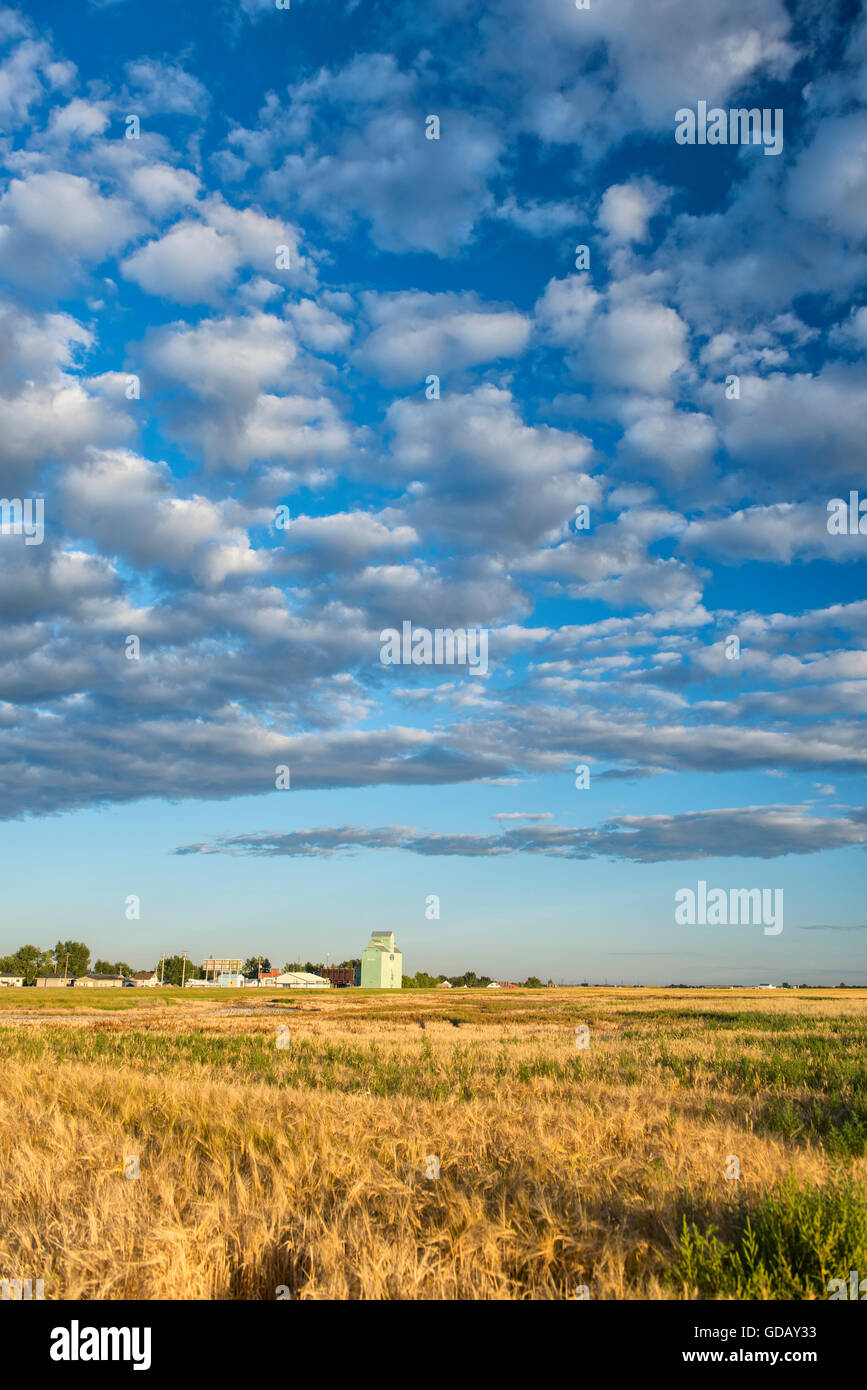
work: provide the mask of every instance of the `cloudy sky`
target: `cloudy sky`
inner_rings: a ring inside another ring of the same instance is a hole
[[[829,532],[828,501],[867,495],[864,440],[867,331],[867,23],[850,0],[656,0],[394,2],[226,0],[200,6],[126,0],[30,0],[26,12],[0,7],[0,493],[44,508],[44,540],[32,545],[11,517],[0,536],[0,741],[4,902],[0,950],[80,936],[99,954],[149,966],[161,950],[309,958],[358,955],[372,928],[394,928],[407,968],[620,982],[867,982],[866,536]],[[702,880],[711,887],[783,889],[785,928],[676,926],[674,893]],[[381,630],[414,627],[487,629],[490,668],[381,664]],[[784,146],[678,144],[674,113],[703,103],[783,112]]]

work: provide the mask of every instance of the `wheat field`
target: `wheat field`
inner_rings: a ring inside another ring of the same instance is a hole
[[[0,1278],[43,1278],[46,1299],[541,1299],[826,1298],[827,1279],[867,1266],[867,1088],[864,1069],[867,992],[585,989],[494,992],[317,993],[128,991],[83,997],[72,991],[16,991],[0,998]]]

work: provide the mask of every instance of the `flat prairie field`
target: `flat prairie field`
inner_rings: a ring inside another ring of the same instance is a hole
[[[867,990],[560,989],[555,990],[334,992],[195,990],[5,990],[0,998],[0,1271],[6,1277],[43,1278],[46,1299],[826,1299],[829,1280],[867,1269]]]

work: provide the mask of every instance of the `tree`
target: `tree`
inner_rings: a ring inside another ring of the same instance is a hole
[[[201,970],[187,958],[185,966],[183,956],[179,955],[165,957],[163,980],[165,984],[181,986],[182,976],[184,981],[194,978],[201,978]],[[157,967],[157,975],[162,974],[162,964]]]
[[[26,985],[32,985],[39,974],[51,973],[51,953],[33,945],[22,945],[14,955],[0,959],[0,973],[22,976]]]
[[[251,957],[246,960],[242,969],[242,973],[246,979],[255,979],[259,977],[260,972],[268,972],[272,967],[268,958],[260,955],[256,957]]]
[[[403,976],[402,982],[403,988],[428,989],[434,988],[446,977],[440,976],[433,976],[423,971],[418,971],[415,976]]]
[[[470,970],[461,975],[448,977],[453,987],[459,987],[476,988],[485,987],[491,982],[491,978],[485,975],[481,976],[477,976],[476,971]]]
[[[530,976],[523,983],[524,987],[531,988],[543,988],[542,982],[538,977]]]
[[[53,951],[53,965],[54,973],[71,977],[80,977],[88,973],[90,960],[90,950],[84,943],[72,941],[58,941]]]

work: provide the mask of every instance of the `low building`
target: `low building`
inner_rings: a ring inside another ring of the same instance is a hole
[[[83,976],[75,978],[73,982],[74,987],[83,988],[123,988],[125,978],[121,975],[105,974],[89,972]]]
[[[437,984],[436,988],[441,989],[451,989],[452,985],[450,981],[444,980]]]
[[[279,974],[272,983],[280,988],[293,988],[322,989],[331,987],[331,981],[320,976],[309,972],[300,972],[289,971]]]
[[[0,987],[23,987],[24,981],[24,977],[10,974],[0,974]]]
[[[155,971],[136,971],[130,976],[124,977],[124,984],[131,987],[156,987],[160,983],[158,975]]]
[[[367,947],[362,951],[361,980],[361,988],[402,988],[402,954],[395,946],[394,933],[389,931],[373,931]]]
[[[217,987],[243,987],[245,983],[245,978],[241,972],[235,972],[225,971],[218,974],[216,980]]]
[[[487,986],[488,989],[498,989],[502,987],[500,983],[496,981],[491,981]]]
[[[72,985],[73,981],[72,978],[61,975],[48,975],[44,976],[38,976],[35,981],[36,987],[43,988],[68,987]]]

